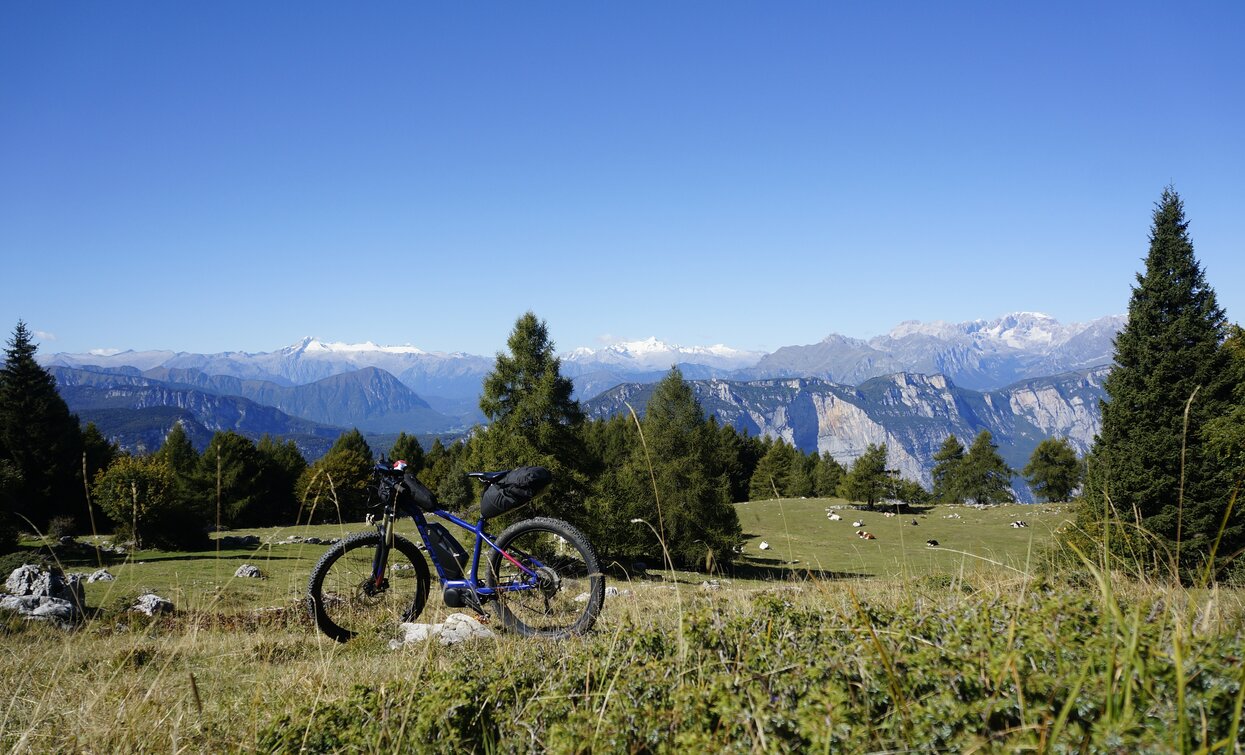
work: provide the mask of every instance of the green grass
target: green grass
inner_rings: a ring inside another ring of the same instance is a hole
[[[1030,571],[1033,563],[1053,541],[1055,531],[1072,520],[1072,513],[1066,505],[1007,505],[981,509],[960,505],[937,505],[915,509],[916,513],[887,517],[882,510],[871,512],[839,499],[782,499],[738,504],[736,508],[746,539],[740,564],[770,571],[780,577],[786,572],[808,571],[864,577],[917,576],[934,573],[954,573],[999,567]],[[875,540],[862,540],[854,534],[860,528],[875,535]],[[825,508],[830,508],[843,518],[839,521],[829,521]],[[1029,523],[1027,528],[1010,528],[1009,523],[1019,520]],[[938,540],[938,548],[927,547],[927,540]],[[759,550],[761,541],[769,542],[769,550]],[[851,526],[861,520],[863,528]]]
[[[1066,517],[1060,507],[934,508],[916,519],[840,509],[845,521],[829,522],[823,510],[839,501],[785,500],[739,505],[748,542],[738,575],[704,590],[701,575],[683,573],[614,584],[627,592],[608,600],[594,633],[563,642],[540,642],[507,635],[458,647],[423,645],[390,651],[386,637],[362,637],[340,646],[315,633],[300,606],[308,572],[327,546],[299,544],[195,553],[139,552],[108,566],[119,581],[88,585],[88,604],[104,608],[73,633],[10,617],[0,623],[6,653],[0,654],[0,749],[18,752],[393,752],[850,752],[926,750],[960,752],[1235,752],[1245,747],[1240,725],[1245,694],[1245,599],[1234,589],[1195,590],[1125,578],[1091,566],[1069,578],[1031,568]],[[150,589],[179,603],[175,615],[150,620],[120,611],[127,598]],[[234,532],[264,538],[340,536],[341,526]],[[238,563],[255,563],[270,576],[265,581],[233,578]],[[859,515],[878,540],[860,541],[850,523]],[[449,612],[434,595],[423,620],[434,621]],[[1026,530],[1007,527],[1014,518],[1030,522]],[[755,549],[762,537],[774,547],[764,552]],[[926,549],[931,536],[947,550]],[[86,572],[95,564],[68,564]]]

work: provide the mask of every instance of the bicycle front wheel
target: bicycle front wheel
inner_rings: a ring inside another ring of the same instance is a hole
[[[496,541],[499,550],[492,553],[486,583],[496,590],[496,610],[504,627],[525,636],[558,638],[586,633],[596,620],[604,600],[605,580],[594,551],[584,535],[568,523],[552,518],[535,518],[519,522],[503,531]]]
[[[424,556],[412,542],[401,536],[396,536],[380,585],[372,579],[373,561],[381,542],[379,532],[363,532],[348,536],[325,553],[311,573],[308,589],[309,610],[316,625],[324,634],[339,642],[345,642],[359,634],[391,634],[399,622],[414,620],[422,611],[428,597],[430,576]]]

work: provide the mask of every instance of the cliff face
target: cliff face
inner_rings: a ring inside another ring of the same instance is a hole
[[[932,484],[933,457],[947,437],[954,434],[967,447],[982,430],[990,431],[1001,455],[1013,469],[1023,469],[1037,444],[1047,437],[1067,437],[1080,454],[1087,452],[1100,426],[1099,400],[1105,396],[1101,384],[1108,367],[1025,381],[995,391],[981,392],[958,388],[944,376],[901,373],[872,379],[854,388],[811,378],[739,382],[716,380],[691,382],[694,390],[705,411],[749,434],[782,438],[805,452],[826,452],[848,466],[871,444],[886,444],[889,467],[927,486]],[[624,400],[641,411],[651,387],[631,384],[619,387],[587,403],[591,416],[607,416],[625,409]],[[1015,477],[1014,487],[1020,500],[1033,500],[1022,479]]]

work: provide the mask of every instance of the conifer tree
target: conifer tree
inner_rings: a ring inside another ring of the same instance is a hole
[[[299,509],[299,502],[295,491],[298,482],[308,465],[293,439],[283,443],[264,433],[256,445],[256,454],[259,465],[257,502],[250,513],[252,520],[261,525],[282,525],[296,522]]]
[[[261,466],[255,444],[249,439],[233,431],[216,432],[204,452],[199,458],[194,477],[196,494],[195,507],[204,513],[205,522],[215,523],[218,506],[222,524],[229,527],[254,525],[258,523],[252,509],[264,506],[260,484]]]
[[[837,495],[839,486],[846,471],[840,463],[831,456],[829,452],[823,452],[817,460],[814,473],[814,482],[815,494],[820,497],[832,497]]]
[[[887,448],[885,444],[869,444],[862,455],[855,460],[840,484],[839,495],[847,500],[864,502],[871,511],[877,502],[882,499],[892,484],[886,468]]]
[[[680,370],[674,367],[652,392],[641,423],[644,440],[633,444],[630,461],[614,480],[621,490],[604,513],[612,517],[616,536],[633,547],[659,553],[660,545],[651,538],[654,529],[663,538],[667,550],[674,563],[692,568],[719,567],[733,560],[732,547],[738,542],[742,531],[734,508],[730,503],[729,483],[718,459],[719,441],[715,427],[708,420]],[[642,518],[648,525],[631,521]]]
[[[1033,452],[1028,463],[1022,472],[1036,495],[1047,501],[1068,501],[1081,482],[1082,470],[1075,450],[1066,438],[1047,438],[1040,442]]]
[[[1232,384],[1224,343],[1227,326],[1225,314],[1196,259],[1181,198],[1169,186],[1155,208],[1144,272],[1138,273],[1129,303],[1128,322],[1115,339],[1115,366],[1104,383],[1107,396],[1102,405],[1102,427],[1089,459],[1083,516],[1091,521],[1117,515],[1157,536],[1161,556],[1153,561],[1166,564],[1178,541],[1183,541],[1179,561],[1194,565],[1204,557],[1216,537],[1230,492],[1218,461],[1200,442],[1211,420],[1229,413]],[[1242,544],[1241,517],[1230,521],[1220,553],[1233,551]]]
[[[787,489],[788,482],[793,478],[792,469],[799,453],[781,437],[772,441],[757,463],[750,482],[749,493],[749,500],[769,500],[790,495]]]
[[[58,392],[53,376],[37,364],[35,357],[37,349],[24,322],[19,321],[7,346],[5,363],[0,372],[0,460],[8,460],[13,472],[7,476],[14,513],[29,520],[42,529],[53,516],[67,516],[83,520],[87,513],[81,474],[82,437],[77,417],[72,414]]]
[[[168,432],[159,450],[154,455],[164,462],[174,475],[174,495],[184,503],[190,503],[199,493],[195,483],[199,465],[199,454],[195,449],[181,422],[176,422]]]
[[[342,434],[326,454],[305,470],[298,484],[300,508],[316,521],[358,521],[364,518],[371,500],[372,470],[375,464],[369,445],[356,428]]]
[[[423,448],[415,436],[401,432],[391,448],[388,458],[392,460],[405,460],[408,464],[408,468],[417,473],[423,469],[425,461]]]
[[[965,499],[981,505],[1009,502],[1015,500],[1010,485],[1010,480],[1013,472],[998,453],[989,430],[981,430],[960,464],[960,480]]]
[[[561,362],[557,357],[545,323],[529,311],[519,318],[507,341],[509,353],[498,353],[494,369],[484,380],[480,406],[490,424],[472,439],[470,465],[479,469],[501,470],[524,465],[544,466],[552,472],[551,489],[536,502],[540,510],[586,527],[583,505],[588,488],[588,479],[584,470],[591,466],[582,435],[584,416],[579,403],[572,396],[574,384],[560,373]]]
[[[962,468],[965,449],[953,433],[947,437],[937,453],[933,457],[935,463],[932,470],[933,483],[932,498],[937,501],[947,503],[960,503],[966,498],[962,477]]]

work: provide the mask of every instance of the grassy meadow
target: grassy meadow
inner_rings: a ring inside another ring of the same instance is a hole
[[[182,553],[140,551],[105,565],[118,580],[86,585],[92,619],[73,632],[8,616],[3,623],[1,748],[16,752],[273,752],[372,751],[493,752],[1240,752],[1245,672],[1245,602],[1235,589],[1197,590],[1133,579],[1091,562],[1075,571],[1050,565],[1053,533],[1071,518],[1061,506],[935,507],[896,517],[849,508],[843,500],[811,499],[753,502],[737,506],[747,539],[735,573],[716,577],[650,568],[648,575],[612,574],[609,584],[617,588],[591,635],[557,643],[504,635],[459,646],[422,645],[390,650],[387,637],[366,637],[339,646],[314,632],[301,606],[308,573],[327,546],[276,543],[288,535],[334,537],[363,525],[250,530],[266,542],[258,548]],[[176,613],[149,619],[123,609],[148,590],[174,601]],[[438,621],[449,613],[435,592],[421,621]],[[266,579],[234,578],[241,563],[258,565]],[[92,571],[94,560],[65,563],[67,571]],[[876,540],[855,537],[857,518]]]

